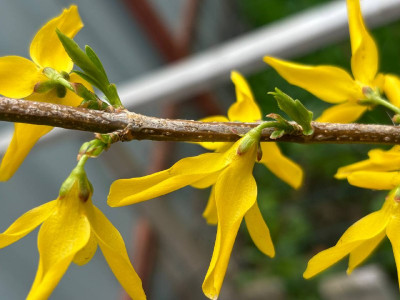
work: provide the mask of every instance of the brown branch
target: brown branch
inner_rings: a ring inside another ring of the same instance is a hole
[[[103,133],[119,132],[120,140],[125,141],[135,139],[139,140],[143,139],[165,141],[235,141],[259,123],[243,123],[227,122],[223,123],[203,122],[187,120],[174,120],[151,117],[124,111],[111,113],[47,103],[13,99],[0,97],[0,120],[5,121],[26,123],[42,125],[47,125],[69,129]],[[400,126],[352,124],[318,123],[313,121],[314,134],[310,136],[305,136],[300,133],[288,134],[276,140],[268,138],[274,129],[269,128],[263,130],[262,141],[275,141],[305,143],[358,143],[381,144],[400,144]]]

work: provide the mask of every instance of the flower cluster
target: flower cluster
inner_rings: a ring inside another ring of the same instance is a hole
[[[265,57],[266,61],[291,83],[299,86],[314,94],[322,100],[336,105],[326,110],[318,120],[322,122],[351,122],[357,120],[365,111],[368,105],[382,104],[397,113],[400,106],[400,79],[394,75],[388,74],[377,74],[378,66],[378,58],[376,45],[365,27],[358,0],[347,0],[352,54],[351,64],[354,80],[348,73],[341,69],[329,66],[319,66],[315,67],[286,62],[272,57]],[[366,259],[386,236],[391,242],[397,266],[400,285],[400,247],[399,222],[400,212],[399,208],[400,192],[400,146],[395,146],[388,151],[373,149],[368,153],[369,159],[339,168],[335,176],[338,179],[347,179],[350,184],[359,187],[376,190],[391,190],[380,210],[366,216],[351,226],[338,241],[336,245],[315,255],[309,262],[303,277],[308,278],[315,276],[349,254],[349,264],[347,272],[349,274]],[[390,102],[381,101],[380,92],[385,93]]]
[[[300,87],[308,91],[320,99],[324,101],[335,105],[325,110],[317,121],[324,122],[349,123],[355,121],[367,110],[369,106],[379,104],[394,107],[389,104],[399,107],[400,103],[400,80],[396,75],[378,73],[378,51],[375,43],[365,26],[361,12],[359,0],[347,0],[349,28],[352,54],[351,61],[351,68],[353,77],[346,71],[340,68],[332,66],[312,66],[289,62],[279,59],[267,56],[263,60],[272,67],[284,78],[290,83]],[[389,103],[380,101],[379,95],[383,91],[391,102]]]
[[[125,206],[154,198],[174,191],[186,186],[190,185],[196,188],[204,188],[212,186],[207,206],[203,214],[209,224],[218,224],[216,238],[213,255],[203,285],[203,292],[211,299],[216,299],[220,292],[234,242],[241,223],[244,218],[251,238],[260,251],[273,258],[275,253],[269,230],[262,216],[257,204],[257,187],[252,172],[254,164],[257,159],[257,154],[261,149],[262,157],[258,160],[283,180],[295,188],[300,186],[303,174],[299,166],[281,154],[279,148],[273,143],[259,143],[262,123],[236,142],[232,143],[216,143],[204,142],[200,144],[207,149],[214,150],[214,153],[207,153],[194,157],[185,158],[179,161],[169,169],[140,178],[122,179],[115,181],[111,186],[108,201],[109,206]],[[251,122],[261,119],[261,113],[245,80],[238,72],[232,72],[232,79],[236,87],[237,101],[228,109],[228,118],[221,116],[216,116],[203,119],[203,121],[244,121]]]
[[[72,106],[78,106],[83,99],[61,85],[51,81],[46,75],[48,70],[54,70],[66,77],[72,82],[84,84],[87,88],[91,89],[90,85],[80,77],[73,73],[69,75],[73,67],[73,63],[56,35],[57,28],[69,37],[73,38],[83,26],[77,7],[73,5],[69,9],[65,9],[61,15],[51,20],[42,27],[37,33],[33,39],[30,46],[30,54],[32,61],[22,57],[16,56],[8,56],[0,57],[0,93],[6,97],[19,98],[32,101],[48,102]],[[35,125],[19,123],[14,123],[15,127],[13,137],[0,165],[0,181],[6,181],[10,179],[16,171],[37,141],[44,135],[52,130],[52,126]]]
[[[30,210],[19,218],[4,232],[0,236],[0,248],[5,247],[19,240],[28,234],[41,224],[38,236],[38,246],[40,257],[37,273],[27,299],[47,299],[73,261],[76,265],[83,265],[89,262],[94,255],[99,245],[107,262],[120,283],[133,299],[146,299],[140,279],[132,267],[122,238],[118,231],[97,207],[93,205],[91,197],[93,189],[86,176],[83,166],[86,161],[87,157],[83,157],[67,179],[62,185],[57,199]]]
[[[111,269],[130,297],[134,299],[146,299],[140,279],[133,268],[127,253],[124,242],[118,231],[92,202],[91,198],[93,189],[87,178],[83,167],[88,157],[83,155],[77,166],[61,187],[58,198],[29,211],[16,220],[7,230],[0,234],[0,248],[6,247],[24,237],[41,224],[38,236],[38,247],[40,258],[37,273],[27,299],[47,299],[50,295],[72,262],[78,265],[83,265],[89,262],[99,246]],[[71,83],[81,83],[91,92],[91,86],[79,76],[74,73],[69,74],[73,67],[73,63],[56,35],[56,28],[71,39],[83,26],[77,7],[73,5],[59,16],[51,20],[40,29],[33,39],[30,49],[31,61],[22,57],[12,56],[0,57],[0,94],[9,97],[21,98],[31,101],[41,101],[73,106],[79,106],[83,99],[71,90],[64,88]],[[36,125],[15,123],[15,131],[11,142],[3,158],[0,168],[0,180],[5,181],[13,175],[38,139],[50,131],[53,127]]]
[[[400,157],[399,146],[396,146],[387,151],[376,149],[372,150],[368,153],[369,159],[339,168],[335,176],[337,179],[346,179],[353,185],[364,188],[378,190],[391,190],[380,210],[370,214],[360,220],[354,224],[345,232],[336,245],[316,255],[309,261],[308,266],[304,274],[304,278],[309,278],[317,274],[340,260],[349,254],[349,266],[347,272],[349,274],[368,257],[379,244],[386,235],[391,242],[398,270],[398,274],[400,277],[400,246],[399,248],[400,238],[399,232],[400,208],[400,178],[399,174],[400,168]]]

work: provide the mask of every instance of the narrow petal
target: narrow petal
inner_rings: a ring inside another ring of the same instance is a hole
[[[39,66],[43,67],[50,67],[58,71],[65,71],[69,73],[72,69],[73,65],[72,61],[65,51],[56,33],[56,28],[72,39],[83,26],[82,22],[79,15],[77,5],[73,5],[68,9],[64,9],[61,15],[52,19],[41,28],[37,33],[31,43],[30,50],[31,59]]]
[[[345,179],[354,172],[365,170],[367,170],[379,171],[379,169],[377,170],[374,168],[374,164],[372,164],[370,160],[366,160],[358,162],[342,167],[339,168],[334,176],[337,179]]]
[[[14,123],[14,133],[12,139],[2,160],[0,167],[0,181],[6,181],[10,179],[19,167],[32,148],[41,137],[50,131],[54,127],[47,126],[26,124],[20,123]]]
[[[355,121],[360,118],[363,113],[367,110],[367,106],[362,106],[352,102],[346,102],[342,104],[335,105],[325,110],[320,117],[316,120],[317,122],[338,123],[351,123]]]
[[[352,57],[351,61],[352,71],[355,79],[366,84],[372,84],[378,69],[378,51],[375,43],[366,28],[362,17],[359,0],[347,0],[348,15],[351,45],[352,51]]]
[[[90,232],[90,237],[86,245],[80,250],[76,253],[73,259],[74,263],[80,266],[82,266],[88,263],[93,257],[96,252],[97,248],[97,240],[93,233],[94,232]]]
[[[127,253],[124,241],[118,231],[104,215],[99,209],[93,206],[88,213],[93,232],[103,253],[104,256],[112,271],[120,283],[131,298],[137,300],[146,299],[141,280],[133,268]]]
[[[275,257],[275,251],[271,237],[269,229],[263,218],[256,201],[254,204],[248,211],[245,215],[245,219],[247,228],[252,239],[257,248],[266,255],[271,257]]]
[[[260,163],[262,163],[272,172],[278,177],[291,186],[296,189],[300,187],[303,177],[303,172],[300,166],[291,160],[284,156],[281,152],[279,148],[275,143],[269,142],[261,143],[261,148],[263,155]]]
[[[302,276],[307,279],[319,273],[328,268],[343,258],[366,241],[374,239],[384,231],[390,219],[390,202],[393,199],[387,199],[382,209],[376,212],[372,213],[361,219],[350,227],[346,231],[337,243],[336,245],[315,255],[309,262],[306,270]]]
[[[207,176],[189,185],[195,188],[202,189],[207,188],[215,184],[220,173],[218,170],[217,172],[210,174]]]
[[[400,225],[399,212],[397,211],[395,216],[392,217],[392,219],[387,228],[386,233],[391,243],[395,259],[397,270],[399,286],[400,286],[400,230],[399,232]]]
[[[0,94],[12,98],[24,98],[33,93],[34,88],[35,84],[44,78],[44,77],[40,72],[37,66],[31,61],[25,58],[16,56],[6,56],[4,57],[0,57]]]
[[[234,242],[243,217],[254,204],[257,196],[257,187],[252,172],[256,154],[256,147],[253,148],[232,162],[231,165],[222,172],[215,186],[215,195],[218,218],[218,224],[217,235],[213,254],[210,265],[203,283],[203,291],[205,295],[211,299],[217,299],[225,276]]]
[[[368,152],[369,159],[352,164],[339,168],[336,174],[335,173],[335,178],[340,179],[348,178],[347,177],[354,172],[359,171],[392,171],[400,169],[400,153],[397,147],[394,147],[388,151],[384,151],[380,149],[374,149]]]
[[[151,199],[171,192],[179,189],[183,187],[194,183],[208,176],[212,175],[226,167],[235,156],[240,140],[227,151],[223,153],[208,153],[193,157],[184,158],[179,161],[169,169],[143,177],[128,179],[121,179],[116,181],[111,185],[108,200],[109,206],[123,206]]]
[[[381,190],[391,190],[400,185],[400,172],[390,172],[368,171],[357,171],[359,172],[354,172],[347,177],[349,183],[352,185],[363,188]]]
[[[363,98],[362,92],[360,87],[347,72],[340,68],[331,66],[311,66],[288,62],[278,59],[270,57],[265,57],[264,60],[267,64],[271,65],[280,75],[290,83],[306,90],[322,100],[331,103],[339,103],[348,100],[355,100]]]
[[[228,117],[230,121],[252,122],[257,121],[262,119],[261,111],[254,99],[254,97],[248,84],[243,76],[237,72],[231,72],[231,78],[235,85],[237,99],[235,103],[231,105],[228,111]]]
[[[400,80],[397,76],[393,75],[385,75],[384,87],[383,89],[386,96],[391,103],[398,107],[400,107]]]
[[[354,249],[360,245],[363,241],[355,241],[357,242],[348,243],[335,246],[323,251],[312,257],[308,263],[307,268],[303,274],[304,279],[308,279],[314,276],[328,268],[336,263],[346,256]]]
[[[393,201],[393,199],[388,199],[381,210],[372,213],[364,217],[355,223],[347,229],[338,242],[337,245],[341,246],[343,244],[351,243],[355,241],[364,241],[372,239],[381,234],[381,233],[386,227],[390,219],[390,207],[387,202]]]
[[[375,237],[369,240],[365,241],[356,248],[350,253],[348,269],[347,270],[347,274],[350,275],[354,269],[360,265],[365,259],[371,255],[371,254],[375,249],[381,242],[385,236],[386,235],[384,229],[382,232]]]
[[[218,218],[216,205],[215,198],[215,185],[213,185],[211,189],[210,195],[205,209],[202,215],[206,220],[206,222],[210,225],[216,225],[218,222]]]
[[[38,239],[38,246],[40,257],[39,266],[35,280],[29,293],[27,299],[47,299],[50,295],[66,271],[76,254],[87,244],[90,237],[90,226],[89,221],[76,201],[78,196],[75,192],[66,197],[58,200],[58,205],[54,212],[43,224],[39,232]]]
[[[27,212],[20,217],[5,231],[0,235],[0,248],[3,248],[17,241],[28,234],[32,231],[49,217],[52,212],[56,204],[55,200],[47,203],[33,209]]]

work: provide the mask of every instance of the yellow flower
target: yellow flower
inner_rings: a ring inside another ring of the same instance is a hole
[[[258,248],[267,255],[274,256],[274,250],[268,228],[263,219],[256,202],[257,188],[252,172],[257,153],[257,143],[253,143],[249,150],[241,155],[237,154],[244,137],[223,152],[208,153],[193,157],[184,158],[168,169],[154,174],[139,178],[117,180],[111,186],[108,201],[109,206],[122,206],[136,203],[157,197],[179,189],[185,186],[200,184],[206,187],[214,183],[213,195],[218,215],[218,227],[213,256],[203,286],[204,293],[213,300],[218,296],[227,267],[232,248],[242,219],[245,218],[248,230]]]
[[[236,88],[236,102],[232,104],[228,111],[227,117],[223,116],[213,116],[202,119],[205,122],[231,122],[235,121],[248,122],[253,122],[261,120],[262,114],[260,109],[254,99],[254,97],[248,84],[242,75],[237,72],[231,72],[231,78]],[[263,155],[260,163],[264,164],[271,172],[297,190],[302,183],[303,173],[301,168],[295,163],[283,155],[276,143],[270,142],[265,142],[260,144]],[[217,216],[214,197],[214,187],[213,185],[209,200],[203,215],[209,224],[217,224]],[[209,150],[220,152],[232,146],[232,143],[226,142],[204,142],[198,144]],[[200,188],[208,187],[209,185],[204,186],[201,181],[200,183],[192,184],[193,187]]]
[[[346,166],[339,168],[335,176],[338,179],[347,179],[350,184],[364,188],[380,190],[391,190],[400,185],[400,146],[395,146],[387,151],[379,149],[374,149],[368,152],[369,159]]]
[[[167,170],[139,178],[116,180],[111,186],[108,201],[109,206],[121,206],[128,205],[151,199],[174,191],[188,185],[198,188],[213,186],[208,204],[204,214],[209,223],[218,223],[216,239],[212,259],[203,284],[203,291],[207,297],[214,299],[218,297],[226,271],[232,249],[240,224],[244,218],[251,237],[258,248],[266,255],[273,257],[275,253],[269,230],[263,219],[256,201],[257,195],[257,187],[252,172],[257,155],[259,136],[252,131],[234,143],[200,143],[204,147],[217,151],[193,157],[183,158]],[[274,143],[261,143],[263,157],[261,161],[276,174],[294,187],[299,187],[302,177],[302,171],[296,164],[284,157]],[[237,93],[237,102],[231,106],[228,112],[229,120],[253,121],[261,118],[260,110],[254,101],[250,89],[242,76],[234,72],[231,77],[235,84]],[[203,121],[229,121],[225,116],[214,116]],[[252,141],[249,146],[244,147],[249,138]]]
[[[134,299],[145,299],[146,297],[142,288],[141,281],[131,265],[122,237],[118,231],[97,207],[93,205],[91,200],[92,188],[83,170],[76,168],[62,186],[59,197],[54,200],[28,211],[19,218],[4,232],[0,236],[0,248],[5,247],[17,241],[31,232],[42,223],[38,236],[38,246],[40,257],[37,274],[27,298],[40,300],[48,298],[72,262],[82,266],[91,260],[99,245],[111,269],[128,294]]]
[[[351,67],[354,78],[344,70],[338,67],[322,65],[320,66],[311,66],[298,64],[285,61],[271,57],[265,57],[264,61],[270,65],[283,77],[290,83],[298,86],[308,91],[322,100],[336,105],[324,111],[317,121],[322,122],[331,122],[348,123],[356,120],[369,108],[365,105],[361,105],[357,102],[366,98],[364,93],[370,89],[377,91],[384,90],[385,94],[393,104],[398,106],[400,103],[399,79],[392,75],[377,74],[378,68],[378,52],[375,43],[366,28],[361,13],[359,0],[347,0],[349,28],[352,53],[351,62]],[[389,79],[388,85],[384,82]],[[393,92],[394,88],[398,92]]]
[[[400,203],[393,198],[396,192],[394,189],[388,196],[383,206],[380,210],[370,214],[360,220],[354,224],[345,232],[336,245],[315,255],[309,262],[306,270],[303,275],[307,279],[315,275],[328,268],[349,254],[350,255],[347,273],[349,274],[367,258],[384,238],[387,235],[392,245],[393,250],[397,266],[398,275],[400,275]]]
[[[61,15],[51,20],[40,29],[33,39],[30,48],[30,54],[32,61],[22,57],[14,56],[10,56],[0,57],[0,94],[13,98],[24,98],[27,100],[48,102],[74,106],[78,106],[82,99],[68,90],[65,97],[59,98],[54,90],[44,94],[34,93],[35,84],[49,79],[42,73],[44,68],[49,67],[60,72],[62,71],[68,73],[72,70],[73,62],[68,56],[58,38],[55,31],[56,27],[68,36],[72,38],[83,26],[82,22],[78,13],[77,7],[73,5],[69,9],[65,9]],[[50,131],[53,127],[25,124],[19,123],[15,123],[15,128],[12,140],[3,158],[0,168],[0,181],[5,181],[12,177],[38,139]],[[82,83],[88,86],[87,83],[75,74],[71,74],[70,81]]]

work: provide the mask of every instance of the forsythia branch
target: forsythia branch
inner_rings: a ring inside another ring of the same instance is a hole
[[[219,123],[186,120],[175,120],[150,117],[126,111],[107,112],[47,103],[0,97],[0,120],[4,121],[46,125],[70,129],[102,133],[118,132],[118,140],[127,141],[135,139],[139,140],[143,139],[165,141],[206,141],[223,142],[236,140],[260,123],[223,122]],[[274,141],[304,143],[358,143],[381,144],[400,144],[400,126],[376,125],[323,123],[313,122],[314,134],[307,136],[303,135],[301,131],[285,135],[275,140],[270,138],[273,128],[264,128],[261,141]]]

